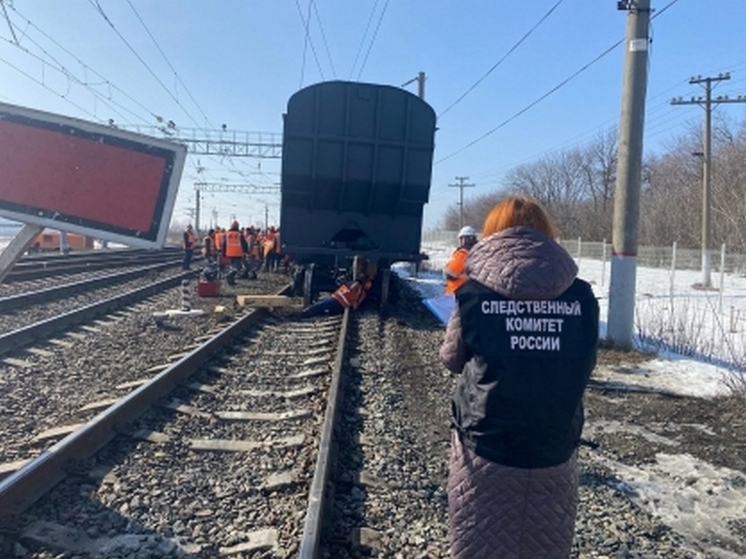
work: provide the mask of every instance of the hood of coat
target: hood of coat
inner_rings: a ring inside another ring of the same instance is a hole
[[[562,294],[572,284],[579,270],[572,257],[557,243],[537,230],[527,227],[513,227],[499,232],[482,239],[470,250],[466,265],[466,272],[469,277],[510,299],[537,300],[553,299]]]

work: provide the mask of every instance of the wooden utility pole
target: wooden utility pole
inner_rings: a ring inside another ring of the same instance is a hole
[[[463,216],[464,212],[463,195],[463,189],[467,187],[473,187],[476,185],[472,183],[468,184],[464,182],[470,178],[468,177],[454,177],[460,183],[454,183],[447,185],[450,187],[457,187],[460,189],[459,204],[459,230],[463,227],[464,223]]]
[[[721,103],[745,103],[746,99],[742,95],[735,99],[731,99],[726,96],[720,96],[713,101],[712,96],[713,85],[721,81],[730,79],[730,73],[722,73],[715,77],[702,78],[701,76],[693,77],[689,80],[689,84],[701,84],[705,90],[705,97],[693,97],[688,101],[680,97],[672,100],[671,105],[689,105],[696,104],[702,106],[705,110],[703,137],[703,151],[702,155],[703,167],[702,231],[701,235],[702,265],[702,288],[707,289],[712,288],[711,275],[711,257],[710,253],[712,234],[711,207],[711,165],[712,161],[711,144],[712,133],[711,128],[711,114],[714,107]]]
[[[619,129],[618,165],[615,192],[607,337],[616,347],[631,349],[634,317],[636,273],[639,220],[639,196],[641,184],[641,177],[649,37],[650,0],[623,0],[617,3],[619,10],[627,10],[626,50],[621,113]]]

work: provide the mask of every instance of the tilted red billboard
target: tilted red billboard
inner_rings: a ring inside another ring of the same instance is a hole
[[[14,220],[81,234],[138,247],[155,248],[163,246],[186,156],[186,146],[173,142],[120,130],[116,128],[11,105],[0,103],[0,216]]]

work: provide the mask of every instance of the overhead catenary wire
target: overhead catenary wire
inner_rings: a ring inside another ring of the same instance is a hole
[[[379,0],[375,0],[373,7],[369,15],[364,32],[361,38],[353,63],[352,67],[350,71],[349,79],[352,79],[359,59],[360,54],[365,43],[365,40],[368,34]]]
[[[183,81],[176,70],[173,66],[146,24],[130,0],[126,0],[128,4],[145,30],[148,35],[151,39],[173,73],[174,75],[207,123],[213,128],[215,127],[200,106],[189,89]]]
[[[101,121],[97,116],[58,92],[50,88],[45,84],[0,56],[0,62],[4,63],[16,71],[58,96],[85,114],[89,115],[95,120]]]
[[[516,43],[482,76],[459,97],[441,112],[437,117],[439,120],[454,107],[464,99],[472,91],[477,87],[509,56],[524,42],[528,39],[528,38],[560,5],[565,0],[558,0]]]
[[[322,39],[332,72],[332,75],[336,77],[336,72],[331,55],[320,15],[318,11],[318,4],[314,1],[313,6],[315,15],[319,25],[319,28]]]
[[[89,0],[89,2],[133,54],[140,62],[163,89],[182,110],[187,117],[194,123],[197,128],[204,129],[184,106],[168,87],[163,82],[137,51],[122,34],[106,14],[100,5],[98,0]]]
[[[306,58],[306,51],[308,46],[310,46],[320,74],[322,79],[324,79],[324,74],[313,43],[310,37],[310,15],[311,6],[314,0],[309,0],[308,17],[304,17],[301,7],[298,0],[295,0],[296,7],[304,27],[304,47],[302,59],[300,82],[300,87],[303,87]]]
[[[623,38],[616,42],[561,82],[532,102],[496,126],[462,147],[456,150],[434,162],[436,165],[453,157],[461,153],[490,136],[528,111],[559,90],[617,48],[620,45],[624,43],[625,39]],[[652,15],[651,20],[661,15],[680,0],[672,0],[668,4],[653,16]]]
[[[68,49],[22,14],[17,9],[12,7],[15,14],[26,22],[27,27],[31,27],[81,65],[84,71],[89,71],[104,81],[101,85],[105,85],[121,94],[133,103],[148,113],[153,117],[157,116],[154,112],[120,88],[94,69],[89,66]],[[39,43],[35,41],[28,34],[24,34],[24,38],[29,40],[43,50]],[[92,85],[83,80],[80,84],[90,88]],[[147,118],[142,120],[147,123]],[[129,112],[134,115],[133,111],[127,111]]]
[[[375,29],[359,71],[357,77],[359,81],[362,74],[364,68],[366,64],[379,30],[384,16],[386,12],[390,0],[386,0],[386,1],[380,15]]]

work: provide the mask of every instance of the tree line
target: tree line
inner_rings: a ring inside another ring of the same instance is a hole
[[[464,201],[464,221],[479,228],[490,210],[504,195],[525,194],[542,203],[554,218],[563,238],[582,238],[588,241],[611,241],[618,151],[618,133],[613,129],[600,134],[585,146],[563,151],[514,168],[508,173],[499,189]],[[675,242],[682,248],[699,248],[701,244],[703,182],[702,129],[693,125],[690,129],[668,142],[661,153],[644,156],[640,200],[639,245],[668,246]],[[711,180],[712,248],[718,249],[724,242],[730,252],[746,252],[746,120],[736,124],[719,118],[713,125]],[[446,209],[442,225],[449,230],[458,229],[460,211],[457,204]]]

